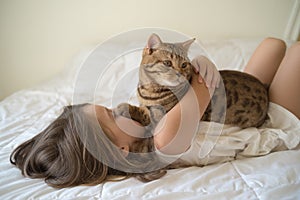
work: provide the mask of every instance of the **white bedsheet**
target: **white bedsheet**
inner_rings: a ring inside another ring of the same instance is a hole
[[[24,178],[18,169],[9,163],[9,156],[13,149],[23,142],[34,136],[42,130],[60,113],[63,106],[73,103],[74,78],[78,70],[79,63],[88,55],[86,51],[74,59],[65,73],[42,85],[18,92],[0,102],[0,199],[105,199],[109,200],[118,199],[158,199],[162,200],[192,199],[300,199],[300,149],[275,152],[264,156],[239,160],[202,167],[192,167],[181,169],[170,170],[167,175],[160,179],[149,183],[142,183],[133,178],[118,182],[109,182],[95,186],[81,186],[56,190],[46,185],[43,180]],[[228,41],[206,42],[207,50],[219,68],[242,69],[260,40],[226,40]],[[124,72],[129,72],[137,55],[133,55],[133,57],[123,58],[115,64],[119,70],[111,77],[105,77],[106,87],[95,96],[99,99],[95,102],[109,106],[113,105],[109,100],[111,89],[117,86],[115,80],[122,79]],[[126,78],[132,80],[128,86],[129,90],[119,94],[115,94],[120,102],[129,99],[135,101],[133,92],[137,79],[137,74],[132,73]],[[300,134],[300,131],[293,134]]]

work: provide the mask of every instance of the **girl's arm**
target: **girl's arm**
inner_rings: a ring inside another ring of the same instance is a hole
[[[199,74],[193,73],[191,84],[190,88],[186,94],[180,101],[177,105],[172,108],[160,122],[155,130],[154,139],[154,143],[157,149],[166,154],[173,155],[179,154],[185,152],[190,146],[193,138],[198,128],[198,124],[201,118],[209,103],[210,99],[210,94],[208,89],[206,86],[204,81],[200,83],[199,81]]]

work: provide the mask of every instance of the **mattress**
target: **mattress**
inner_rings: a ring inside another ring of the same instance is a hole
[[[96,79],[96,86],[92,90],[88,88],[89,84],[78,85],[80,74],[85,73],[83,64],[92,54],[94,47],[87,47],[72,59],[69,64],[62,72],[52,79],[34,87],[17,92],[0,102],[0,199],[105,199],[109,200],[120,199],[157,199],[162,200],[197,199],[300,199],[300,149],[294,145],[290,150],[272,152],[266,155],[239,159],[228,162],[209,165],[202,167],[192,167],[169,170],[167,174],[158,180],[147,183],[142,183],[133,178],[117,182],[108,182],[94,186],[82,186],[60,189],[55,189],[45,184],[43,180],[26,178],[22,176],[20,170],[10,164],[9,157],[13,149],[23,142],[33,137],[41,131],[61,113],[63,106],[75,103],[88,102],[114,107],[119,103],[126,101],[132,103],[137,103],[135,89],[138,79],[138,67],[141,56],[140,50],[133,51],[112,61],[109,68],[101,69],[101,66],[95,65],[95,68],[87,68],[86,70],[102,69],[93,73],[98,75]],[[229,69],[242,70],[261,39],[233,39],[218,41],[202,41],[203,46],[210,57],[220,69]],[[117,43],[106,47],[108,56],[119,49],[123,45]],[[293,134],[300,136],[300,131],[296,124]],[[82,82],[89,82],[89,79]]]

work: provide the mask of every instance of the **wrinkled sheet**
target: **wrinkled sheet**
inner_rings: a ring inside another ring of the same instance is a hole
[[[289,150],[274,152],[264,156],[247,158],[219,164],[215,164],[202,167],[192,167],[180,169],[169,170],[167,175],[158,180],[147,183],[142,183],[133,178],[118,182],[109,182],[95,186],[81,186],[57,190],[46,185],[43,180],[24,178],[18,169],[9,163],[9,156],[13,149],[23,142],[29,139],[41,131],[54,119],[59,115],[63,106],[74,103],[74,81],[78,75],[80,64],[89,54],[91,48],[87,48],[72,60],[64,72],[58,75],[54,79],[35,87],[17,92],[0,102],[0,199],[105,199],[109,200],[118,199],[175,199],[286,199],[300,199],[300,149]],[[101,80],[104,84],[99,84],[100,90],[95,95],[96,99],[94,102],[111,107],[120,102],[125,101],[136,102],[134,91],[137,81],[136,68],[131,68],[139,62],[139,53],[135,52],[128,56],[117,60],[112,68],[105,73]],[[233,40],[204,42],[207,51],[220,69],[233,69],[242,70],[260,40],[237,40]],[[116,94],[111,94],[122,81],[126,82],[128,89]],[[115,102],[110,102],[111,96],[115,98]],[[110,51],[119,46],[112,46]],[[84,91],[79,90],[80,94],[84,95]],[[293,134],[300,134],[299,130]]]

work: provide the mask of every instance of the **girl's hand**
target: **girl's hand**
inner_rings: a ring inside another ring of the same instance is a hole
[[[195,72],[195,73],[199,73],[199,75],[198,79],[199,83],[203,83],[204,80],[208,88],[212,87],[211,88],[219,87],[220,79],[221,77],[219,72],[216,67],[207,57],[201,55],[194,58],[191,63]]]

